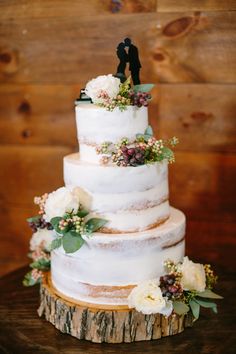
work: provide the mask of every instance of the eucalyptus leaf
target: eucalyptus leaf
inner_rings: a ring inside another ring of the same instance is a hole
[[[201,306],[205,308],[212,308],[212,309],[216,314],[217,312],[217,307],[216,303],[210,301],[206,299],[204,300],[196,298],[195,301]]]
[[[90,233],[97,231],[99,229],[107,223],[107,220],[99,218],[92,218],[88,220],[85,225],[86,227],[87,232]]]
[[[60,237],[55,239],[51,242],[50,249],[51,252],[53,250],[60,247],[62,243],[62,237]]]
[[[133,89],[135,93],[136,92],[148,92],[152,90],[152,88],[156,85],[152,84],[142,84],[138,85],[134,85]]]
[[[173,159],[174,155],[173,151],[169,148],[165,146],[164,146],[162,150],[162,154],[163,158],[169,160]]]
[[[200,310],[200,306],[195,300],[191,300],[189,303],[189,305],[191,309],[193,315],[195,319],[198,319],[199,318]]]
[[[149,124],[145,131],[144,135],[154,136],[153,135],[153,130],[151,126]]]
[[[80,249],[84,243],[84,241],[80,234],[76,233],[76,232],[72,230],[68,232],[62,237],[62,241],[63,247],[66,253],[73,253]]]
[[[26,222],[32,223],[30,222],[35,222],[40,221],[38,220],[42,217],[39,215],[35,216],[25,219],[28,221]]]
[[[179,315],[182,315],[187,313],[190,309],[188,305],[182,302],[178,301],[174,301],[173,304],[174,312]]]
[[[36,281],[33,277],[32,279],[31,272],[31,271],[27,273],[24,278],[22,284],[23,282],[23,285],[27,287],[34,286],[36,284],[40,283],[41,279],[39,277]]]
[[[59,227],[59,223],[62,219],[62,217],[55,217],[51,219],[50,222],[53,227],[56,231],[57,232],[61,234],[62,232],[61,228],[60,230]]]
[[[204,298],[219,299],[223,299],[223,297],[215,293],[209,289],[206,289],[206,290],[202,292],[198,292],[197,295],[198,296]]]
[[[82,218],[86,217],[89,213],[87,210],[79,210],[77,213],[78,216]]]
[[[50,268],[50,260],[45,259],[41,258],[43,259],[40,259],[31,263],[30,266],[31,268],[40,270],[45,271],[49,270]]]

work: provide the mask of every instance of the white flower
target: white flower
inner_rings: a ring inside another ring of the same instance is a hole
[[[192,262],[188,257],[184,257],[183,262],[178,268],[178,270],[182,273],[181,284],[184,290],[196,291],[201,292],[205,290],[206,284],[206,279],[205,272],[204,268],[202,264]]]
[[[115,77],[111,74],[107,75],[103,75],[96,77],[98,78],[93,79],[87,83],[85,88],[85,92],[92,100],[94,104],[102,103],[104,102],[104,98],[98,96],[102,93],[105,93],[110,99],[114,98],[118,95],[120,83],[120,79],[119,79]]]
[[[173,309],[172,302],[163,297],[161,290],[159,286],[159,282],[156,280],[150,280],[144,282],[140,284],[132,290],[128,298],[128,304],[130,308],[134,308],[138,311],[144,314],[152,314],[159,313],[169,317]]]
[[[61,217],[67,212],[72,212],[72,210],[75,214],[78,210],[79,208],[79,199],[78,194],[77,192],[73,190],[71,191],[65,187],[62,187],[49,194],[47,200],[46,200],[44,209],[45,211],[44,218],[48,223],[54,217],[59,216],[57,217]]]
[[[43,229],[39,229],[33,234],[31,239],[30,242],[30,250],[33,251],[40,247],[42,249],[48,251],[50,251],[50,247],[51,243],[56,236],[55,231],[51,230]]]

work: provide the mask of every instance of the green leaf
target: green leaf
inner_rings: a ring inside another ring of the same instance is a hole
[[[80,234],[76,233],[76,232],[72,230],[68,232],[62,237],[62,241],[63,247],[66,253],[73,253],[80,249],[84,243],[84,241]]]
[[[107,223],[107,220],[99,218],[92,218],[88,220],[85,225],[86,227],[87,232],[90,233],[97,231],[99,229]]]
[[[30,286],[34,286],[36,284],[40,283],[41,279],[40,278],[36,280],[34,280],[31,276],[31,271],[27,273],[24,278],[22,282],[24,286],[28,287]]]
[[[206,289],[206,290],[202,292],[198,292],[196,295],[200,297],[206,298],[217,299],[223,299],[223,297],[215,293],[209,289]]]
[[[217,313],[217,307],[216,303],[210,301],[206,299],[204,300],[196,298],[195,301],[201,306],[205,308],[210,308],[214,311],[213,312]]]
[[[185,314],[190,310],[188,305],[182,302],[178,301],[174,301],[173,304],[174,312],[179,315],[181,315]]]
[[[28,223],[29,222],[30,223],[31,222],[35,222],[40,221],[38,220],[42,217],[39,215],[35,216],[34,216],[26,219]]]
[[[162,155],[164,159],[171,160],[174,158],[174,154],[172,150],[169,148],[165,146],[164,146],[162,150]]]
[[[59,223],[62,219],[62,217],[55,217],[51,219],[50,222],[53,227],[55,230],[57,232],[61,234],[62,234],[62,231],[59,227]]]
[[[144,135],[154,136],[153,135],[153,130],[151,126],[149,124],[145,131]]]
[[[51,242],[50,249],[51,252],[53,250],[60,247],[62,243],[62,237],[60,237],[55,239]]]
[[[78,216],[82,218],[87,216],[89,213],[87,210],[79,210],[77,214]]]
[[[198,319],[199,318],[200,310],[200,306],[195,300],[191,300],[189,303],[189,305],[191,309],[193,315],[195,319]]]
[[[133,88],[134,92],[148,92],[152,90],[152,88],[156,85],[152,84],[141,84],[139,85],[135,85]]]
[[[45,271],[49,270],[50,268],[50,260],[49,260],[42,258],[38,260],[31,263],[30,266],[31,268],[40,270]]]

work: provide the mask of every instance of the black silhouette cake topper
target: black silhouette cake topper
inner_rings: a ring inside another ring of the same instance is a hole
[[[115,76],[120,78],[121,82],[123,82],[126,80],[126,76],[125,72],[126,68],[126,64],[129,63],[129,70],[131,73],[132,80],[134,85],[139,85],[140,83],[140,79],[139,75],[141,67],[141,62],[140,64],[138,49],[132,42],[130,38],[125,38],[124,41],[118,44],[116,53],[120,61],[117,68],[117,73]]]
[[[124,41],[119,43],[117,47],[116,52],[117,56],[120,61],[117,68],[117,72],[114,76],[120,79],[122,83],[127,79],[126,72],[125,74],[127,64],[129,65],[129,69],[133,83],[133,85],[140,85],[140,79],[139,75],[141,67],[141,62],[140,64],[138,49],[132,42],[130,38],[125,38]],[[86,95],[84,87],[80,93],[80,97],[75,100],[75,104],[84,103],[92,103],[91,98]]]

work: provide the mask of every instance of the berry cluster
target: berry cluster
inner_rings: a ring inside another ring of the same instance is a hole
[[[47,252],[43,251],[43,249],[45,249],[43,241],[37,249],[36,247],[36,250],[31,253],[30,256],[31,257],[33,261],[37,261],[42,259],[46,260],[50,260],[50,254]]]
[[[129,93],[130,99],[131,104],[136,106],[139,107],[144,106],[148,106],[148,102],[151,98],[151,95],[149,93],[145,92],[136,92],[132,91]]]
[[[82,217],[76,216],[78,215],[73,215],[73,216],[65,218],[60,220],[59,224],[59,228],[62,232],[63,231],[67,228],[71,229],[74,228],[76,232],[81,233],[84,231],[84,218]]]
[[[43,276],[43,272],[42,271],[37,269],[33,269],[31,272],[31,276],[32,278],[35,282],[39,281],[42,277]]]
[[[171,273],[160,277],[160,286],[163,296],[167,297],[169,300],[174,298],[178,298],[182,296],[183,290],[180,284],[180,275],[177,273]]]
[[[113,161],[114,163],[115,161],[118,166],[134,166],[143,165],[145,162],[145,152],[142,148],[138,147],[128,147],[124,145],[118,150],[118,153],[113,155]]]
[[[38,205],[40,209],[39,212],[40,215],[44,214],[45,204],[48,197],[48,193],[46,193],[40,197],[35,197],[34,200],[34,204]]]
[[[206,284],[207,288],[212,289],[215,285],[217,282],[218,277],[215,275],[213,270],[212,269],[210,264],[205,264],[204,267],[206,278]]]
[[[115,107],[119,107],[120,110],[125,110],[127,105],[133,104],[131,103],[131,99],[128,97],[123,96],[119,94],[114,98],[112,99],[108,96],[107,92],[103,90],[101,90],[99,96],[98,94],[98,98],[100,98],[104,101],[100,104],[103,108],[104,106],[108,111],[112,111]]]
[[[39,229],[41,229],[48,228],[46,229],[51,230],[53,229],[52,225],[44,220],[43,217],[38,217],[40,218],[35,219],[35,221],[31,221],[30,220],[29,225],[33,232],[35,232]]]

